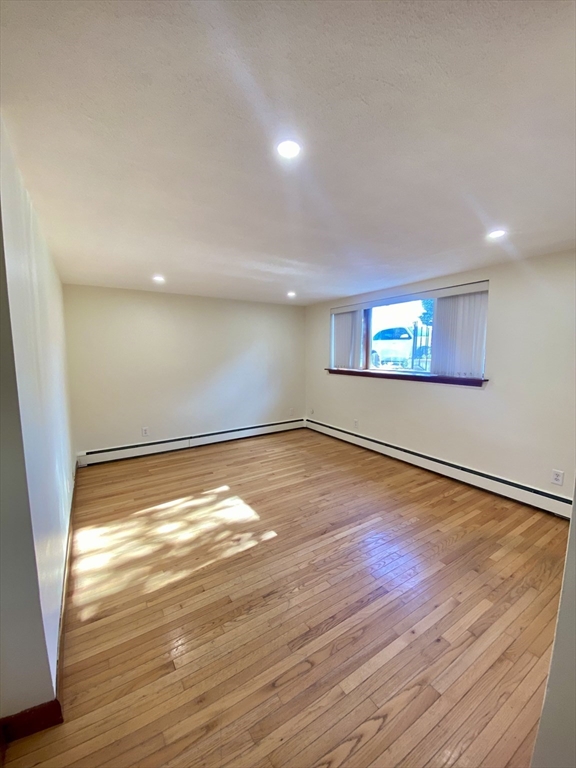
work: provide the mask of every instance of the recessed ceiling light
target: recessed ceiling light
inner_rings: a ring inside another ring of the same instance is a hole
[[[277,145],[277,151],[281,157],[288,159],[292,159],[298,156],[301,150],[301,146],[296,142],[291,140],[283,141]]]
[[[159,284],[161,284],[165,283],[165,278],[161,275],[154,275],[152,279],[153,279],[153,281]]]
[[[506,230],[502,229],[495,229],[487,234],[487,238],[493,240],[498,239],[503,237],[507,234]]]
[[[287,294],[288,297],[290,298],[294,298],[296,297],[296,293],[293,291],[289,291]]]

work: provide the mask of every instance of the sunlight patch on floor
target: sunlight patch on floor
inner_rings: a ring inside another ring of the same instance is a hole
[[[127,601],[140,594],[148,595],[180,582],[220,560],[233,557],[276,537],[276,531],[256,532],[245,528],[261,522],[259,515],[238,496],[231,493],[229,486],[221,486],[194,496],[187,496],[138,510],[125,518],[103,525],[85,527],[77,531],[74,538],[74,563],[72,571],[74,581],[73,604],[80,608],[79,617],[82,621],[94,620],[107,604],[116,604],[122,592]],[[162,570],[158,570],[158,562],[163,564]]]

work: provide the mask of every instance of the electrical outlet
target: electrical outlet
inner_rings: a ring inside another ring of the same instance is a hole
[[[142,427],[141,432],[142,432],[142,436],[145,437],[149,436],[149,428],[147,427]]]
[[[354,428],[357,429],[358,427],[358,419],[354,419]]]
[[[558,470],[552,470],[552,474],[551,481],[552,483],[557,485],[562,486],[564,481],[564,471]]]

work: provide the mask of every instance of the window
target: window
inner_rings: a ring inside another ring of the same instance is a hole
[[[429,380],[480,385],[484,379],[484,365],[488,294],[487,281],[428,293],[332,310],[332,343],[331,372],[415,378]]]

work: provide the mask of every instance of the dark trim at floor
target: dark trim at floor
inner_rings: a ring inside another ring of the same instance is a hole
[[[6,743],[28,736],[45,729],[63,723],[62,709],[59,701],[55,699],[10,716],[0,719],[0,731],[2,735],[2,740]]]

